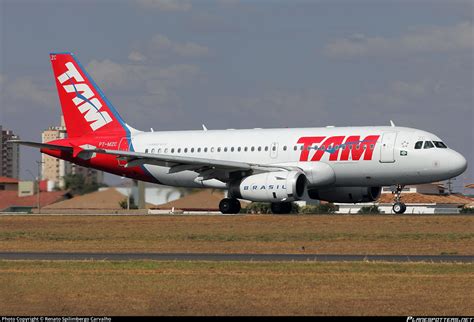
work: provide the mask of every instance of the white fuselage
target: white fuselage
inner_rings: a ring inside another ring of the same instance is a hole
[[[466,169],[467,163],[463,156],[449,148],[432,147],[415,149],[416,142],[442,142],[436,135],[413,128],[376,126],[378,127],[340,127],[281,129],[217,130],[207,131],[132,132],[132,149],[137,152],[182,156],[272,165],[288,165],[297,167],[314,178],[313,186],[375,186],[416,184],[444,180],[458,175]],[[161,183],[166,185],[188,187],[210,187],[226,189],[226,184],[217,180],[197,181],[199,173],[192,170],[169,174],[169,166],[145,165],[146,170]],[[327,180],[318,181],[318,178],[326,176],[328,169],[335,175]]]

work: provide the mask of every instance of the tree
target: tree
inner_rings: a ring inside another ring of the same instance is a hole
[[[338,207],[331,203],[323,203],[325,204],[313,205],[307,205],[301,208],[299,212],[303,214],[332,214],[336,212]]]
[[[258,202],[253,202],[245,208],[246,212],[246,213],[253,214],[271,214],[270,203]]]
[[[119,202],[120,207],[123,209],[127,209],[128,206],[130,210],[131,209],[138,209],[138,207],[135,203],[134,197],[132,196],[130,196],[129,202],[127,199],[129,198],[126,198]]]
[[[380,210],[377,205],[373,205],[371,206],[367,206],[361,207],[359,211],[357,212],[360,214],[380,214]]]
[[[474,207],[470,207],[464,206],[465,207],[461,208],[460,213],[467,214],[473,214],[474,212]]]
[[[69,174],[64,176],[65,188],[73,194],[77,194],[81,195],[95,191],[97,191],[100,187],[107,186],[103,184],[99,184],[95,181],[89,182],[91,183],[86,182],[85,178],[80,174]]]

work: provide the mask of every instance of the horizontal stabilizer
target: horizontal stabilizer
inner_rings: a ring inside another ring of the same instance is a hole
[[[52,150],[59,150],[63,151],[72,152],[73,148],[72,147],[57,145],[45,143],[41,143],[28,141],[18,140],[9,140],[11,141],[7,141],[7,143],[19,144],[32,147],[38,148],[42,148]]]

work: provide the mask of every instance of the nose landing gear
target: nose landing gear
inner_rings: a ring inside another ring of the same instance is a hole
[[[401,191],[403,190],[403,186],[402,185],[398,185],[397,184],[396,189],[394,192],[395,196],[394,200],[395,202],[392,208],[393,212],[397,214],[403,214],[406,210],[406,205],[402,202],[401,201]]]

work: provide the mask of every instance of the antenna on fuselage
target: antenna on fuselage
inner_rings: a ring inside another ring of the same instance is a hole
[[[390,122],[391,127],[395,127],[395,125],[393,121],[391,119]]]
[[[204,131],[208,131],[207,127],[203,124],[202,123],[202,127]]]

